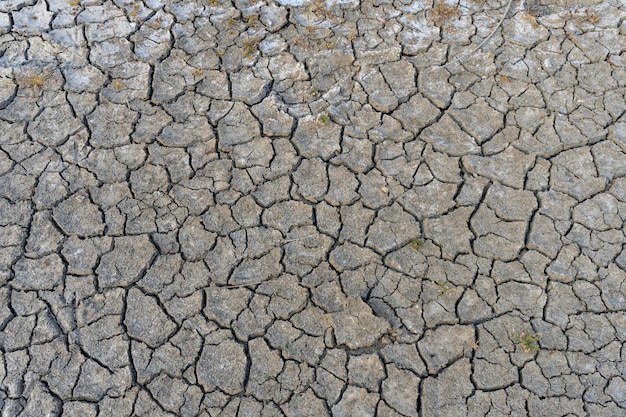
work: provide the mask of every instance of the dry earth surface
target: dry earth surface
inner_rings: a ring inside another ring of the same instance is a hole
[[[437,416],[626,416],[626,5],[625,1],[519,0],[328,0],[5,0],[0,2],[0,406],[2,417],[64,416],[68,417],[167,416],[229,417],[288,416],[426,417]]]

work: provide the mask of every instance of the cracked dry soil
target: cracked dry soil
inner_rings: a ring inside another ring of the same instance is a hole
[[[2,416],[120,417],[125,416],[253,417],[262,416],[450,417],[475,416],[626,416],[626,4],[621,0],[513,0],[337,0],[5,0],[0,3],[0,407]]]

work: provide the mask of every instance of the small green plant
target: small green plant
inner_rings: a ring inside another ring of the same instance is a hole
[[[317,117],[317,121],[325,124],[329,122],[330,120],[330,118],[328,114],[324,112],[325,113],[320,113]]]
[[[415,250],[418,250],[425,245],[425,242],[419,238],[417,237],[415,237],[410,240],[411,247]]]
[[[308,91],[307,89],[307,93],[309,96],[316,97],[319,95],[319,92],[317,88],[315,87],[311,87]]]
[[[258,45],[259,41],[256,37],[251,37],[243,40],[242,43],[243,50],[245,57],[251,57],[256,50]]]
[[[435,282],[439,288],[439,295],[445,295],[452,289],[448,283],[448,282],[441,280],[440,280],[435,281]]]
[[[518,334],[514,334],[515,341],[520,344],[522,349],[525,353],[534,352],[538,351],[540,348],[538,342],[541,340],[542,336],[540,333],[533,333],[529,331],[523,331]]]

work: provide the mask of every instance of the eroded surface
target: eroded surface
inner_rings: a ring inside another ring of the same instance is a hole
[[[495,0],[436,3],[425,1],[204,0],[196,1],[7,0],[0,4],[0,404],[3,416],[527,416],[617,416],[626,415],[626,227],[626,9],[621,1],[538,1],[526,6],[515,2],[505,22],[480,50],[466,56],[498,23],[508,2]]]

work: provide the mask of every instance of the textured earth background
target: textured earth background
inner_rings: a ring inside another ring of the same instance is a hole
[[[0,2],[0,407],[3,416],[234,416],[625,416],[626,400],[626,8],[624,1],[514,0],[501,27],[508,0],[415,1],[217,0],[7,0]]]

